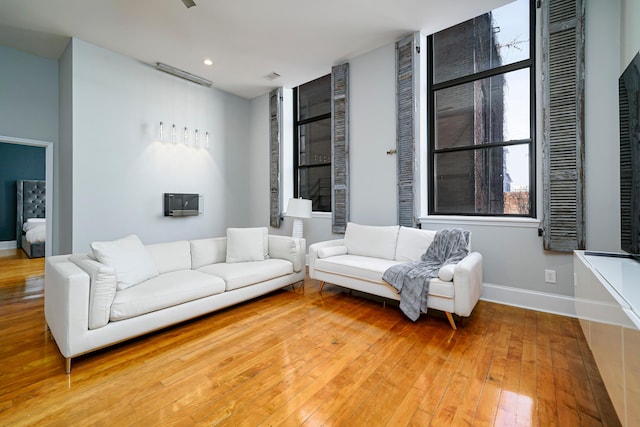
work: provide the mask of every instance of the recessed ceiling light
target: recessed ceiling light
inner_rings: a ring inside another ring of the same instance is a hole
[[[213,61],[212,60],[207,58],[208,59],[204,59],[203,62],[205,65],[209,66],[213,65]]]

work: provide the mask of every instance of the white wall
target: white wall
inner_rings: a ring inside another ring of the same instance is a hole
[[[54,159],[51,165],[47,165],[47,174],[53,172],[57,175],[57,169],[53,167],[58,148],[58,104],[59,100],[58,87],[58,63],[54,60],[40,57],[6,47],[0,45],[0,104],[0,135],[21,140],[35,140],[53,143],[52,149]],[[56,220],[61,218],[57,211],[57,206],[53,206],[51,222],[53,231],[57,230]],[[57,176],[47,180],[51,187],[48,196],[57,193]],[[55,251],[59,235],[53,234],[53,245],[47,245],[47,252],[51,249]]]
[[[222,110],[222,123],[224,131],[220,134],[218,142],[222,149],[220,153],[224,162],[221,166],[225,172],[224,181],[215,183],[216,190],[223,187],[225,191],[225,196],[222,200],[214,194],[208,203],[214,206],[222,202],[225,207],[225,217],[209,217],[208,221],[214,220],[217,224],[215,236],[223,236],[227,227],[244,227],[250,222],[252,201],[247,195],[250,185],[250,174],[246,167],[249,144],[250,126],[250,101],[225,92],[215,91],[221,96]]]
[[[350,219],[354,222],[375,225],[398,224],[397,206],[397,156],[386,154],[388,150],[396,149],[396,119],[395,44],[391,43],[350,61],[349,91],[350,113]]]
[[[5,136],[54,142],[58,141],[58,66],[56,61],[40,57],[6,47],[0,45],[0,134]]]
[[[350,113],[350,215],[352,221],[376,225],[397,224],[396,165],[396,156],[385,153],[396,146],[395,102],[395,44],[390,44],[349,61],[350,67],[349,109]],[[269,223],[269,143],[268,96],[264,95],[251,100],[251,164],[252,225],[264,225]],[[322,214],[304,221],[307,244],[343,236],[331,234],[331,217]],[[271,229],[272,233],[291,234],[292,221],[286,217],[279,229]]]
[[[587,244],[590,249],[619,251],[617,176],[617,90],[619,35],[610,29],[619,27],[619,9],[608,2],[587,2],[586,61],[586,192]],[[395,147],[395,67],[394,44],[390,44],[350,60],[351,165],[351,221],[371,224],[396,224],[396,156],[387,156],[385,151]],[[496,285],[488,292],[501,298],[500,287],[566,296],[573,296],[573,276],[572,255],[545,251],[537,231],[541,213],[541,191],[538,192],[538,219],[525,221],[477,221],[461,218],[455,220],[425,219],[425,227],[436,229],[453,226],[461,226],[472,230],[472,247],[484,255],[484,280],[489,285]],[[252,168],[258,169],[260,178],[252,177],[252,192],[260,201],[252,209],[256,224],[261,217],[268,221],[268,148],[267,97],[260,97],[252,100],[252,146],[263,148],[252,155]],[[305,221],[305,235],[308,243],[342,237],[331,233],[330,219],[315,218]],[[557,284],[545,284],[544,269],[557,270]],[[538,145],[537,162],[540,170],[542,154]],[[538,171],[538,189],[542,187],[541,176]],[[290,232],[290,225],[285,221],[285,232]]]
[[[607,2],[587,1],[586,20],[585,99],[585,177],[586,239],[587,249],[603,251],[620,251],[619,166],[619,136],[618,85],[620,54],[620,39],[618,33],[611,29],[620,28],[620,0],[612,0]]]
[[[72,129],[72,252],[86,251],[91,240],[111,240],[135,232],[146,243],[199,238],[223,235],[227,225],[245,225],[249,220],[247,199],[248,180],[243,173],[244,155],[247,151],[249,102],[213,88],[207,88],[158,71],[150,66],[74,38],[72,45],[72,73],[71,125]],[[204,195],[204,216],[175,218],[163,216],[163,196],[165,192],[199,193]],[[185,126],[191,131],[198,128],[202,140],[207,130],[210,136],[210,148],[207,150],[159,141],[159,121],[164,121],[165,139],[170,139],[171,125],[175,123],[180,141]]]
[[[72,161],[73,157],[73,142],[72,97],[73,93],[72,78],[73,39],[67,46],[59,61],[59,143],[54,154],[54,174],[55,188],[54,211],[53,239],[54,241],[53,254],[67,254],[72,252],[73,242],[73,167]]]

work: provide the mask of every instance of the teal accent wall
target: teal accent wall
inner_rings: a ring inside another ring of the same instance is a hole
[[[22,179],[45,180],[45,148],[7,143],[0,143],[0,241],[12,241],[17,240],[16,231],[16,215],[17,211],[16,180]]]

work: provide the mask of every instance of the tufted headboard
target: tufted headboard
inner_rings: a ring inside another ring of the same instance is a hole
[[[16,238],[20,241],[22,234],[23,223],[30,218],[45,218],[46,185],[44,180],[17,180],[17,219],[16,224],[17,230]]]

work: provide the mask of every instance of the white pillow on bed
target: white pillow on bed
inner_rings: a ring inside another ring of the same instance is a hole
[[[41,221],[31,221],[36,218],[34,218],[27,220],[28,221],[23,224],[23,231],[26,232],[38,228],[42,228],[46,227],[46,224],[45,220]]]
[[[101,263],[111,267],[115,270],[118,282],[117,289],[122,290],[135,285],[158,275],[159,271],[149,252],[144,246],[137,235],[131,235],[118,240],[103,242],[94,242],[90,244],[91,249],[95,258]]]

